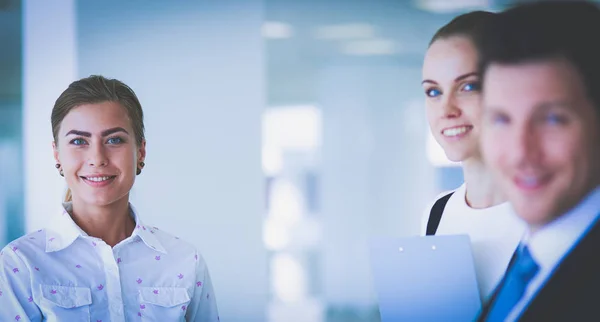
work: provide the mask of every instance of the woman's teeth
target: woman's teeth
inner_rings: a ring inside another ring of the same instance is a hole
[[[445,136],[451,137],[463,134],[470,130],[470,127],[466,126],[462,126],[464,127],[457,127],[444,130],[442,133]]]
[[[99,182],[105,181],[111,179],[111,177],[107,176],[103,177],[85,177],[85,179],[90,181]]]

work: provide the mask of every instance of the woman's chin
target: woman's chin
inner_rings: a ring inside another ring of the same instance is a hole
[[[109,195],[89,195],[82,198],[77,198],[81,201],[80,202],[88,206],[97,207],[104,207],[109,206],[119,201],[123,198],[123,196]]]
[[[450,161],[456,163],[462,162],[467,159],[468,159],[468,156],[464,153],[446,153],[446,158]]]
[[[479,154],[478,154],[476,150],[470,149],[456,149],[452,150],[448,149],[444,151],[447,158],[449,160],[452,162],[459,163],[473,158],[477,158]]]

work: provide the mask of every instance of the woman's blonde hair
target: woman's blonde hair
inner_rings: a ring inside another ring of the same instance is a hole
[[[79,106],[87,104],[96,104],[104,102],[117,102],[125,109],[130,119],[137,145],[140,147],[144,139],[145,128],[144,127],[142,107],[136,95],[132,89],[121,81],[114,79],[109,79],[102,76],[93,75],[74,82],[62,93],[56,101],[52,110],[51,121],[54,141],[58,146],[58,134],[62,121],[71,110]],[[64,201],[68,202],[72,200],[72,194],[69,188],[67,190]]]

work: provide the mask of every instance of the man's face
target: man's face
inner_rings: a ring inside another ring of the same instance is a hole
[[[483,104],[484,111],[481,142],[482,154],[519,216],[534,227],[546,224],[575,206],[593,189],[600,183],[600,161],[598,145],[600,141],[599,116],[587,95],[583,80],[575,67],[563,59],[549,59],[511,65],[491,64],[484,77]]]

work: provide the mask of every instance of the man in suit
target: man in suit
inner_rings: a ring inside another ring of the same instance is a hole
[[[483,114],[481,143],[483,156],[517,213],[530,227],[517,249],[503,280],[480,314],[478,321],[600,321],[600,175],[600,9],[594,4],[576,1],[540,2],[518,6],[500,13],[491,23],[482,40],[481,59]]]

